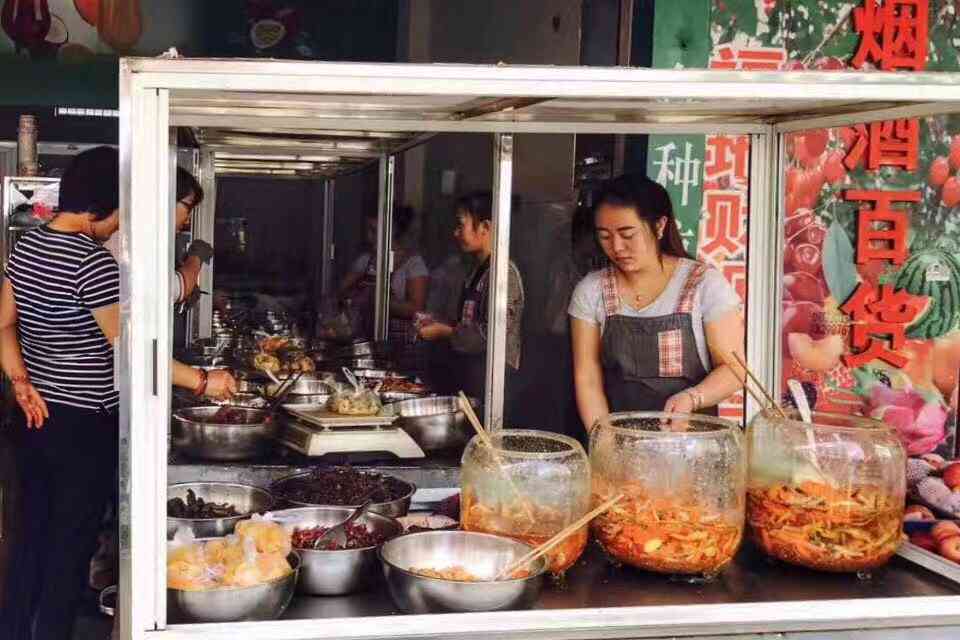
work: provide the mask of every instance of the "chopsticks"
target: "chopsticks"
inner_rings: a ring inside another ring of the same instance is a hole
[[[549,552],[571,535],[587,525],[590,521],[608,510],[625,497],[622,493],[608,500],[559,532],[548,540],[496,574],[494,580],[504,580],[516,571],[520,569]]]
[[[462,390],[458,395],[461,409],[485,446],[490,452],[501,473],[507,480],[520,502],[531,525],[536,522],[531,506],[514,482],[512,477],[508,474],[498,454],[495,446],[487,431],[481,424],[469,400]]]
[[[766,409],[768,404],[778,413],[780,417],[786,419],[787,415],[779,405],[771,394],[766,389],[757,377],[747,366],[745,362],[737,352],[731,350],[730,354],[745,373],[743,380],[744,388],[754,399],[762,409]],[[747,382],[751,380],[757,389],[752,388]]]

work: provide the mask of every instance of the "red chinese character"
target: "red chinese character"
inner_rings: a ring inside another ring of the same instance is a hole
[[[865,154],[867,158],[867,169],[875,170],[882,166],[898,166],[913,172],[917,169],[919,152],[919,124],[918,120],[903,119],[894,121],[876,122],[869,124],[869,134],[866,125],[855,125],[856,139],[843,162],[848,169],[854,169],[862,164]]]
[[[889,260],[898,265],[902,264],[906,261],[908,252],[907,239],[909,221],[907,212],[902,209],[896,209],[891,206],[894,201],[913,202],[920,202],[921,192],[893,191],[871,191],[851,190],[844,193],[845,199],[849,201],[871,201],[875,203],[872,209],[865,205],[861,206],[858,217],[858,225],[856,259],[856,264],[864,264],[872,260]]]
[[[778,70],[782,68],[786,58],[786,51],[781,48],[772,48],[734,49],[731,45],[727,44],[718,47],[710,61],[709,68],[717,70]]]
[[[701,255],[708,256],[721,260],[725,257],[738,254],[745,246],[745,231],[743,223],[744,194],[737,191],[709,191],[704,193],[705,203],[704,228],[701,238]]]
[[[868,60],[878,65],[880,69],[887,71],[902,69],[921,70],[925,68],[928,49],[928,38],[929,0],[886,0],[881,8],[876,0],[864,0],[863,6],[854,10],[854,20],[855,30],[862,35],[859,48],[852,62],[855,68],[861,68]]]
[[[749,138],[745,136],[709,136],[706,142],[706,158],[704,168],[706,180],[715,180],[723,176],[729,176],[736,180],[745,182],[748,178],[749,166]]]
[[[882,284],[879,294],[873,286],[867,283],[861,283],[852,296],[841,308],[843,312],[851,316],[854,322],[852,337],[852,345],[859,353],[843,355],[844,365],[851,368],[861,367],[875,359],[881,360],[898,368],[904,367],[909,362],[907,358],[894,352],[903,347],[905,340],[905,326],[913,320],[920,310],[914,301],[914,297],[904,290],[894,291],[892,285]]]
[[[747,291],[746,272],[746,266],[744,261],[725,261],[721,267],[721,271],[728,282],[732,285],[742,301],[746,300]]]

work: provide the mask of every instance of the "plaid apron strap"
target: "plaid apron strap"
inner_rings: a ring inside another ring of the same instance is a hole
[[[690,313],[693,307],[693,303],[697,288],[702,280],[706,272],[706,266],[702,263],[698,262],[691,271],[686,280],[681,291],[677,304],[676,313]]]
[[[620,298],[618,293],[615,272],[613,266],[609,266],[601,270],[601,290],[605,314],[608,317],[615,315],[620,311]]]

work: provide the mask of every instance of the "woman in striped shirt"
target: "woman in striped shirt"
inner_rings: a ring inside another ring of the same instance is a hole
[[[93,552],[103,508],[110,494],[118,458],[118,393],[114,386],[113,341],[119,333],[119,272],[117,262],[100,244],[115,231],[119,198],[119,172],[117,151],[102,146],[78,155],[60,182],[60,214],[46,226],[26,233],[12,252],[0,295],[0,365],[13,383],[15,397],[23,412],[21,423],[13,428],[23,491],[23,543],[16,549],[8,575],[0,627],[10,640],[59,640],[70,637],[75,611],[84,586],[89,559]],[[214,398],[230,396],[236,386],[230,374],[205,372],[174,363],[174,384]]]

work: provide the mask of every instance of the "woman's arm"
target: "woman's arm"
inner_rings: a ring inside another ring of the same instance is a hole
[[[718,365],[698,385],[674,395],[668,400],[664,411],[685,413],[702,407],[714,406],[729,398],[743,386],[732,368],[727,363],[733,361],[732,352],[744,358],[744,322],[738,309],[732,309],[712,322],[704,323],[705,337],[712,361]]]
[[[404,318],[413,318],[416,313],[424,310],[426,304],[427,292],[429,280],[429,276],[423,276],[419,277],[411,278],[406,281],[406,302],[400,302],[391,301],[390,308],[391,314]]]
[[[609,413],[609,405],[603,389],[603,374],[600,357],[601,351],[601,332],[599,326],[577,318],[571,318],[571,332],[576,398],[578,410],[584,426],[588,430],[602,417]]]
[[[0,294],[0,365],[5,373],[13,382],[16,400],[26,416],[28,428],[40,428],[49,414],[46,403],[30,382],[28,373],[19,345],[17,333],[17,314],[13,289],[9,279],[5,279]]]

